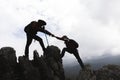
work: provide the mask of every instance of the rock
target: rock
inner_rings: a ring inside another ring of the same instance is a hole
[[[108,65],[104,66],[100,69],[96,71],[96,74],[97,80],[119,80],[120,78],[120,66],[118,65]]]
[[[85,69],[84,70],[80,70],[79,76],[78,76],[77,80],[96,80],[96,76],[93,70],[92,70],[90,65],[85,65]]]
[[[62,59],[60,59],[59,54],[60,56],[60,52],[59,48],[58,48],[54,46],[50,46],[46,48],[45,55],[39,56],[38,52],[35,50],[33,54],[34,56],[33,60],[30,60],[24,56],[20,56],[18,60],[18,61],[17,63],[16,53],[15,55],[15,50],[13,48],[9,47],[5,47],[0,49],[0,65],[1,63],[0,68],[0,80],[65,80],[64,71],[62,63]]]
[[[33,60],[29,60],[29,59],[23,56],[20,56],[17,63],[17,61],[16,54],[14,49],[10,47],[4,47],[0,49],[0,80],[73,80],[71,79],[65,79],[64,71],[63,67],[62,60],[60,57],[60,51],[58,47],[54,46],[48,46],[44,54],[45,55],[39,56],[39,53],[35,50],[33,53],[34,57]],[[92,70],[90,66],[91,65],[85,65],[86,68],[84,70],[80,70],[79,75],[76,80],[120,80],[120,66],[118,65],[108,65],[104,66],[101,68],[97,70]]]
[[[32,62],[34,66],[38,68],[41,76],[41,80],[53,80],[53,76],[51,72],[51,70],[47,64],[46,59],[44,56],[38,57],[39,56],[37,51],[34,51],[34,60]]]
[[[12,67],[16,66],[17,60],[16,53],[14,49],[10,47],[4,47],[0,49],[0,56],[3,56],[8,62],[11,67]]]
[[[17,64],[17,59],[16,61],[17,58],[16,57],[15,50],[13,48],[9,47],[4,47],[0,49],[0,80],[15,80],[15,68]]]
[[[19,62],[20,68],[24,71],[22,73],[24,76],[24,80],[40,80],[40,76],[38,68],[34,67],[31,62],[31,60],[30,62],[27,58],[23,57],[19,57]]]
[[[100,69],[93,71],[95,70],[90,69],[90,67],[85,69],[86,70],[81,70],[77,80],[120,80],[120,66],[118,65],[106,65],[104,66]]]
[[[34,57],[33,64],[37,67],[38,67],[40,72],[42,73],[40,73],[42,76],[42,80],[44,79],[45,80],[65,80],[64,71],[63,66],[61,61],[63,60],[61,59],[60,58],[60,52],[59,48],[58,48],[54,46],[48,46],[44,54],[46,54],[40,57],[39,56],[37,51],[34,51]]]
[[[62,63],[62,59],[60,57],[60,49],[59,51],[58,47],[53,46],[49,46],[48,48],[47,46],[46,55],[47,65],[49,65],[49,67],[52,71],[54,76],[54,80],[65,80],[64,71]]]

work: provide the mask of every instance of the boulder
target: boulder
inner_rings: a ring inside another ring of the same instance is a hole
[[[17,64],[17,60],[16,56],[15,51],[13,48],[9,47],[4,47],[0,49],[0,80],[15,80],[16,79],[15,74],[15,68]]]

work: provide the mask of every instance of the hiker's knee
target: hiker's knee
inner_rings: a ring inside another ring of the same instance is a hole
[[[40,37],[38,40],[39,42],[43,42],[43,41]]]
[[[67,48],[63,48],[62,52],[63,51],[67,51]]]
[[[36,41],[43,42],[43,40],[39,37],[38,37],[34,39],[38,40]]]

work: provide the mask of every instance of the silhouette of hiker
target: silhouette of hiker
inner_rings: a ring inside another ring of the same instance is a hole
[[[46,30],[45,29],[46,22],[42,20],[38,20],[38,22],[34,21],[33,21],[24,28],[25,33],[26,31],[27,40],[25,48],[25,57],[27,57],[28,59],[29,55],[29,47],[33,39],[37,40],[37,42],[38,40],[41,46],[43,51],[45,51],[45,47],[43,41],[40,37],[36,35],[38,31],[39,32],[42,32],[49,35],[54,36],[53,34]]]
[[[74,55],[78,61],[82,69],[84,69],[85,68],[83,63],[80,57],[77,49],[79,45],[78,44],[77,42],[72,39],[70,39],[66,36],[60,37],[62,38],[55,36],[57,39],[62,40],[65,42],[66,47],[64,48],[63,49],[61,53],[61,57],[60,55],[61,58],[64,56],[65,52],[66,51]]]

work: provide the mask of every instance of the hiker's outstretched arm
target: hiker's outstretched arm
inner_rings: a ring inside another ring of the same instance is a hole
[[[64,40],[64,39],[60,37],[55,36],[57,39],[65,41]]]
[[[48,31],[44,29],[45,30],[40,31],[46,34],[50,35],[54,37],[54,34],[53,34]]]

